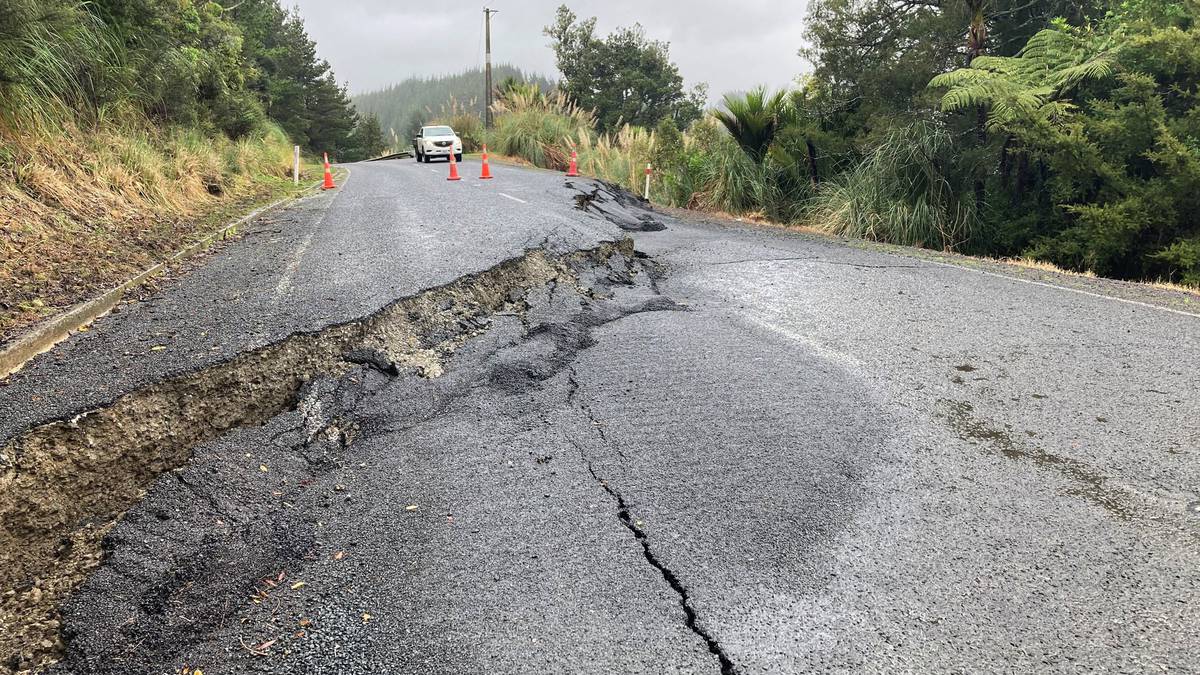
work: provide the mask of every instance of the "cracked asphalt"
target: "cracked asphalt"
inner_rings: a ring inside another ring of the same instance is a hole
[[[577,271],[577,284],[554,283],[521,296],[526,312],[492,314],[483,330],[446,357],[442,376],[430,379],[371,361],[306,383],[293,409],[195,448],[189,462],[163,472],[105,539],[105,561],[63,606],[60,673],[394,673],[1134,672],[1199,670],[1200,638],[1200,315],[1163,290],[1112,291],[1104,280],[1071,280],[1071,288],[788,232],[671,213],[646,213],[627,200],[584,204],[575,198],[597,187],[544,172],[496,166],[497,179],[445,182],[445,165],[392,162],[354,165],[343,187],[265,216],[200,268],[74,337],[0,386],[0,444],[35,426],[101,407],[167,377],[204,369],[248,350],[372,314],[390,303],[538,249],[559,255],[631,236],[637,253]],[[22,669],[20,654],[0,668]]]

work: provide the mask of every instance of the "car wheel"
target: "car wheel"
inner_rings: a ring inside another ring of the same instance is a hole
[[[455,161],[461,163],[463,160],[463,154],[458,152],[455,156]]]
[[[416,161],[419,163],[422,161],[422,157],[419,151],[413,153]]]

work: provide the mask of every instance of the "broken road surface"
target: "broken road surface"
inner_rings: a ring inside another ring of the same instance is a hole
[[[354,165],[345,186],[265,216],[203,266],[45,354],[0,387],[0,670],[69,673],[428,673],[1193,670],[1200,668],[1200,396],[1200,317],[1177,296],[1098,280],[1036,281],[1021,273],[947,265],[918,255],[648,211],[628,196],[595,182],[502,166],[496,181],[448,183],[440,169],[406,161]]]

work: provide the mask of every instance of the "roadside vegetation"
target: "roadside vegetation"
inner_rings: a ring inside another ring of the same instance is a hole
[[[359,118],[325,62],[319,60],[299,18],[283,10],[276,0],[246,0],[226,9],[213,2],[134,0],[6,0],[0,4],[0,339],[45,315],[109,287],[156,262],[214,224],[213,220],[289,190],[293,142],[312,156],[325,152],[348,161],[381,152],[384,146],[377,119]]]
[[[1200,61],[1200,3],[1144,0],[946,0],[917,3],[894,0],[813,0],[809,10],[809,45],[801,52],[815,68],[788,91],[749,87],[702,114],[703,89],[685,90],[665,44],[653,41],[638,27],[598,38],[593,20],[581,20],[564,6],[546,29],[564,78],[555,92],[511,81],[500,86],[490,148],[546,168],[563,169],[572,147],[579,151],[582,171],[642,192],[645,163],[656,166],[650,196],[656,202],[808,226],[833,234],[991,257],[1037,261],[1071,271],[1200,287]]]
[[[484,105],[482,93],[485,87],[485,74],[481,68],[472,68],[456,74],[430,77],[414,77],[380,89],[355,95],[351,101],[361,114],[376,116],[393,152],[410,148],[412,139],[422,125],[456,119],[461,123],[453,126],[461,135],[465,127],[462,122],[467,119],[473,119],[481,130]],[[499,85],[506,82],[527,82],[547,91],[553,88],[553,82],[544,77],[526,72],[512,65],[496,64],[493,68],[493,81]]]

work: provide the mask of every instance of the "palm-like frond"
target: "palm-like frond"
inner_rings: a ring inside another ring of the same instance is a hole
[[[788,124],[793,116],[789,93],[784,89],[769,95],[765,87],[758,87],[742,96],[728,95],[724,96],[724,109],[714,111],[713,115],[726,129],[744,151],[758,164],[763,160],[778,131]]]

